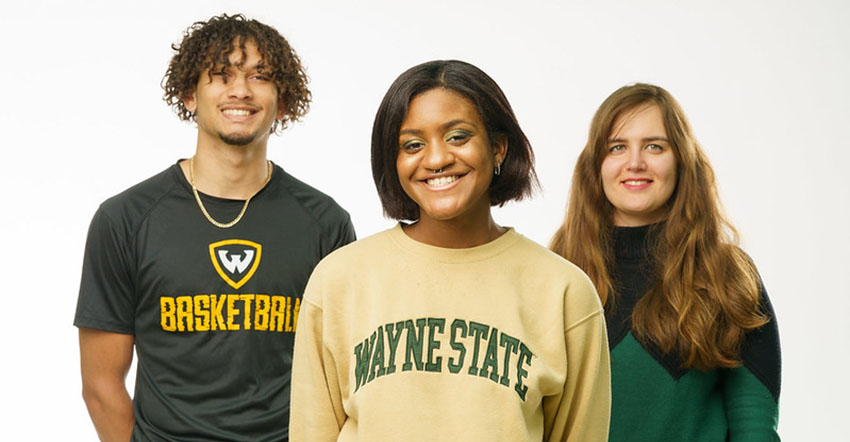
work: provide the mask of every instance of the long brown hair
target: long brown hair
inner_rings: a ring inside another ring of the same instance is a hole
[[[704,369],[738,366],[745,333],[766,323],[768,319],[760,306],[760,280],[751,259],[737,246],[739,241],[737,231],[721,213],[713,169],[693,135],[686,117],[677,101],[662,87],[641,83],[622,87],[609,96],[598,109],[592,120],[587,143],[577,160],[565,220],[552,239],[550,248],[582,268],[592,280],[606,309],[613,309],[617,298],[609,273],[614,260],[613,239],[613,207],[604,194],[600,173],[612,127],[619,115],[643,105],[657,105],[661,111],[667,133],[676,157],[678,173],[676,188],[667,204],[668,214],[665,222],[659,225],[653,254],[656,282],[636,305],[632,315],[632,329],[638,339],[656,344],[664,352],[677,352],[685,368]]]

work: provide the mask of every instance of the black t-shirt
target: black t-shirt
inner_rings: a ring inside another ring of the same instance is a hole
[[[230,229],[215,228],[202,214],[178,164],[104,202],[95,215],[88,233],[75,326],[134,335],[138,364],[134,398],[135,426],[132,440],[227,441],[287,441],[291,359],[301,297],[314,266],[327,254],[356,238],[348,214],[329,197],[294,178],[276,165],[269,184],[254,196],[242,220]],[[244,202],[203,196],[204,205],[215,219],[226,222],[235,218]]]

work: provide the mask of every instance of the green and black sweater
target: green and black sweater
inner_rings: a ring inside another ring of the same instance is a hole
[[[761,293],[764,308],[770,316],[770,322],[747,335],[741,356],[743,363],[739,368],[704,371],[683,369],[677,354],[666,354],[650,343],[640,343],[631,333],[631,314],[638,300],[651,287],[653,275],[647,243],[653,226],[615,228],[615,267],[611,272],[617,299],[614,310],[606,312],[611,359],[612,399],[610,441],[646,442],[717,442],[722,441],[743,442],[780,441],[776,430],[778,419],[778,400],[780,389],[780,351],[777,327],[774,314],[766,292]]]

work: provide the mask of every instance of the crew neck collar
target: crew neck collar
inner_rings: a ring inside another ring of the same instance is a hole
[[[186,160],[182,158],[176,161],[170,169],[172,170],[178,183],[191,195],[192,193],[192,187],[180,166],[180,162]],[[282,168],[273,162],[271,162],[272,166],[271,176],[267,184],[252,197],[252,202],[261,198],[268,188],[276,181],[280,179]],[[240,200],[217,197],[207,194],[200,190],[198,190],[199,195],[206,201],[223,204],[240,203],[244,203],[245,200]]]
[[[522,237],[511,227],[505,227],[506,231],[496,239],[476,247],[454,249],[434,246],[417,241],[407,235],[402,228],[402,224],[398,223],[389,233],[391,239],[397,246],[406,251],[426,258],[446,263],[465,263],[479,261],[498,255],[509,248]]]

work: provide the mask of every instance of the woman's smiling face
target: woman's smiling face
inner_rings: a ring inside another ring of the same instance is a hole
[[[601,173],[603,190],[608,200],[614,207],[613,225],[622,226],[637,226],[650,224],[664,220],[667,215],[667,203],[676,188],[677,178],[677,162],[673,147],[668,138],[660,108],[654,104],[647,104],[624,112],[615,120],[608,138],[607,153],[601,165]]]
[[[439,221],[456,220],[463,217],[474,217],[490,210],[489,188],[496,164],[501,162],[506,152],[506,142],[492,144],[480,115],[474,103],[459,93],[441,88],[435,88],[415,96],[410,102],[407,114],[402,123],[399,135],[399,149],[396,165],[400,183],[405,192],[420,207],[420,221],[427,218]]]

